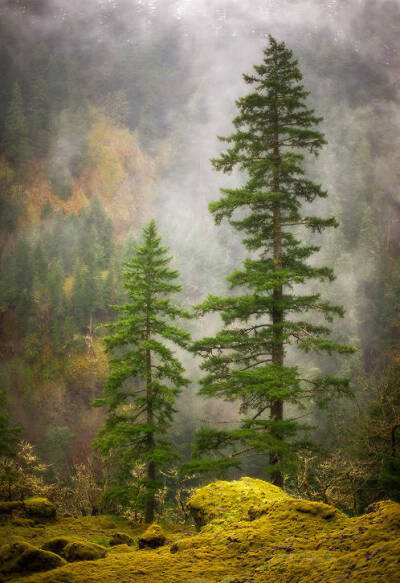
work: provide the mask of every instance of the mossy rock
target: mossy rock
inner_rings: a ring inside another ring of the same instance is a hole
[[[45,498],[37,497],[33,497],[22,501],[0,502],[0,515],[5,515],[16,516],[16,520],[24,516],[39,522],[42,521],[52,520],[56,518],[56,508],[52,502]]]
[[[272,484],[256,479],[246,477],[236,481],[217,481],[197,490],[189,500],[187,505],[192,515],[198,530],[217,518],[220,524],[229,523],[248,518],[249,509],[258,507],[264,503],[275,502],[291,498],[282,489]]]
[[[43,520],[52,520],[56,518],[56,508],[54,504],[45,498],[34,497],[24,501],[24,508],[26,515],[38,521]]]
[[[251,506],[248,511],[248,516],[250,520],[254,520],[264,516],[268,516],[275,521],[279,519],[286,521],[296,520],[297,522],[301,522],[301,515],[307,519],[307,517],[314,522],[319,519],[323,521],[334,521],[345,517],[341,512],[332,506],[324,503],[291,498],[289,498],[271,503],[263,503],[256,506]]]
[[[0,514],[11,515],[15,512],[17,511],[21,511],[23,508],[23,503],[20,501],[7,501],[3,502],[0,502]]]
[[[21,516],[17,516],[13,518],[11,522],[13,526],[18,526],[26,528],[30,528],[34,526],[35,526],[35,521],[31,519],[22,517]]]
[[[94,543],[92,543],[81,541],[75,541],[69,543],[64,547],[63,551],[63,555],[68,562],[85,561],[92,561],[100,559],[106,556],[106,549],[103,547]]]
[[[23,541],[16,541],[11,543],[4,545],[0,547],[0,561],[1,569],[4,564],[8,563],[13,560],[25,551],[31,549],[33,546]]]
[[[150,548],[157,548],[161,546],[165,545],[166,541],[165,535],[162,529],[159,525],[154,523],[148,527],[146,531],[142,534],[138,541],[139,549]]]
[[[0,547],[0,571],[3,575],[15,573],[32,573],[46,571],[60,567],[66,564],[66,560],[54,553],[37,548],[27,543],[21,542],[16,542]]]
[[[23,552],[19,557],[16,562],[14,571],[21,572],[36,572],[52,570],[62,566],[66,564],[66,561],[61,557],[56,554],[33,547],[32,548]]]
[[[64,556],[64,550],[67,545],[71,543],[75,542],[75,540],[67,537],[56,537],[49,540],[44,543],[41,548],[44,550],[52,552],[62,556]]]
[[[207,488],[206,504],[214,496],[215,506],[223,511],[203,527],[200,533],[194,534],[187,528],[165,530],[169,540],[174,543],[171,547],[165,546],[155,550],[138,550],[134,547],[123,544],[111,547],[103,559],[96,561],[71,562],[59,569],[36,573],[24,572],[0,574],[0,581],[7,581],[12,578],[29,583],[84,583],[91,582],[112,583],[125,581],[198,583],[202,582],[237,583],[249,582],[318,583],[348,581],[352,583],[400,583],[400,505],[389,501],[376,504],[363,516],[349,518],[331,506],[322,503],[292,498],[286,494],[268,498],[264,492],[272,492],[269,485],[259,488],[259,481],[241,480],[232,483],[217,482],[217,492],[212,494],[212,483]],[[27,543],[31,543],[31,535],[48,549],[58,549],[61,555],[68,546],[104,534],[98,517],[80,517],[42,525],[38,528],[25,531]],[[1,533],[5,541],[15,540],[14,556],[8,557],[8,564],[32,547],[19,539],[12,539],[13,524],[8,520]],[[229,491],[239,506],[239,520],[231,520],[237,509],[229,507]],[[106,534],[108,538],[120,530],[116,528]],[[242,497],[237,495],[241,486],[244,492]]]
[[[125,544],[129,546],[133,545],[134,541],[134,540],[131,536],[126,533],[118,532],[114,533],[113,533],[109,541],[110,546],[115,546]]]

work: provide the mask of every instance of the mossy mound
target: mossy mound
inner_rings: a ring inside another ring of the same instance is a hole
[[[14,540],[23,540],[39,547],[46,543],[50,540],[56,538],[67,538],[70,542],[80,540],[96,543],[105,546],[106,541],[112,536],[113,532],[124,532],[136,539],[144,529],[138,525],[134,527],[125,520],[118,517],[107,517],[106,522],[103,516],[94,516],[68,517],[58,516],[56,520],[31,521],[31,519],[26,519],[30,522],[15,520],[21,516],[12,516],[2,515],[0,525],[0,545],[8,543]]]
[[[99,516],[98,518],[98,522],[102,529],[106,530],[115,528],[118,526],[115,524],[115,520],[109,516]]]
[[[36,524],[34,520],[18,516],[17,516],[12,519],[12,524],[15,526],[20,526],[24,528],[29,528],[35,525]]]
[[[134,539],[126,533],[120,532],[115,532],[117,533],[113,533],[109,541],[110,546],[115,546],[124,544],[129,546],[133,545],[134,541]]]
[[[36,520],[51,520],[56,518],[56,508],[54,504],[45,498],[34,497],[24,501],[24,508],[27,516]]]
[[[99,560],[73,562],[51,571],[18,578],[18,583],[111,583],[127,581],[146,583],[275,583],[400,583],[400,505],[389,501],[374,504],[364,516],[349,518],[331,506],[325,504],[296,499],[261,481],[248,479],[234,482],[216,482],[217,489],[212,493],[213,483],[194,494],[196,510],[210,519],[197,534],[186,528],[164,528],[172,545],[138,550],[125,544],[114,546]],[[37,531],[37,539],[52,532],[60,538],[67,534],[84,539],[84,525],[91,537],[104,535],[99,517],[85,517],[41,525],[31,531]],[[211,498],[215,508],[221,508],[221,515],[209,510]],[[123,523],[116,518],[119,532],[124,530]],[[136,538],[137,533],[126,528]],[[262,492],[257,499],[256,490]],[[204,500],[205,511],[200,501]],[[273,493],[269,498],[265,492]]]
[[[99,559],[105,557],[106,553],[106,549],[103,547],[94,543],[90,543],[82,541],[73,541],[75,542],[70,542],[64,547],[63,551],[63,555],[68,562],[85,561],[94,561]]]
[[[56,554],[35,547],[27,543],[21,542],[16,542],[0,547],[0,572],[3,577],[15,573],[33,573],[55,569],[64,565],[66,561]]]
[[[65,547],[69,544],[76,541],[68,537],[57,537],[49,540],[44,543],[41,548],[44,550],[52,552],[61,556],[63,556]]]
[[[43,521],[52,520],[56,518],[56,509],[53,503],[45,498],[34,497],[22,501],[0,502],[0,515],[10,515],[18,517],[27,517],[28,519],[32,519],[38,522]]]
[[[238,481],[227,482],[223,481],[218,481],[197,490],[188,502],[188,506],[197,527],[200,528],[215,520],[215,525],[247,519],[250,509],[257,509],[264,504],[291,498],[283,490],[276,486],[258,479],[244,477]]]
[[[4,545],[0,547],[0,564],[3,569],[3,565],[12,561],[21,554],[25,551],[31,549],[32,547],[31,545],[25,542],[21,541],[16,541],[9,544]]]
[[[154,549],[159,547],[165,545],[166,539],[165,535],[161,527],[157,524],[151,524],[147,529],[141,536],[138,541],[139,549],[150,548]]]
[[[19,510],[23,508],[23,503],[20,501],[3,501],[5,502],[0,502],[0,514],[9,515],[13,514],[14,512]]]

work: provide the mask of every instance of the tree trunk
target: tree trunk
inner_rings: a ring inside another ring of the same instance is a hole
[[[284,320],[284,314],[282,309],[277,305],[281,304],[283,293],[282,285],[274,289],[273,296],[274,303],[272,313],[273,334],[272,335],[272,363],[283,366],[284,354],[282,332],[280,327]],[[273,202],[273,259],[274,269],[278,271],[282,268],[282,245],[281,222],[281,215],[280,200]],[[279,137],[278,130],[275,131],[274,162],[275,166],[274,170],[273,183],[274,193],[280,192],[280,154],[278,141]],[[281,487],[283,484],[283,477],[281,471],[276,467],[280,462],[280,456],[275,452],[269,453],[269,463],[271,467],[271,480],[273,484]],[[270,405],[270,417],[271,421],[279,421],[283,419],[283,399],[272,399]],[[280,439],[281,437],[276,431],[272,430],[274,437]]]
[[[149,461],[147,468],[147,477],[150,487],[147,488],[147,497],[145,511],[145,523],[152,523],[154,519],[155,504],[154,491],[154,482],[156,478],[156,467],[154,461]],[[147,374],[146,387],[147,415],[147,424],[152,425],[154,420],[153,415],[153,393],[152,380],[151,357],[151,353],[150,349],[146,349],[146,370]],[[152,431],[147,434],[147,452],[150,453],[154,450],[154,435]],[[150,338],[150,325],[149,318],[147,318],[147,324],[146,337],[148,341]]]

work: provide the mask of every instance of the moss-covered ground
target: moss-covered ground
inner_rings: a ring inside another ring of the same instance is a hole
[[[0,527],[0,539],[6,542],[20,539],[38,548],[50,539],[65,536],[104,545],[106,549],[106,557],[98,560],[73,562],[53,570],[22,577],[18,575],[12,581],[27,583],[89,583],[93,582],[146,583],[336,583],[344,581],[363,583],[400,583],[400,505],[387,501],[376,504],[363,516],[350,519],[334,508],[325,504],[294,499],[269,484],[258,480],[245,479],[237,482],[217,482],[197,491],[189,504],[195,516],[200,532],[179,527],[163,527],[167,537],[166,545],[159,548],[138,550],[136,542],[145,527],[134,528],[127,523],[110,517],[62,518],[53,523],[26,526],[6,524]],[[116,531],[128,533],[136,541],[132,546],[120,545],[109,547],[108,540]]]

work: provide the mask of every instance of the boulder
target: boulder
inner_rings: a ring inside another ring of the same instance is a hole
[[[32,545],[22,541],[16,541],[11,543],[4,545],[0,547],[0,564],[1,566],[12,561],[21,554],[25,551],[31,549]]]
[[[110,545],[111,546],[115,546],[125,544],[129,546],[133,545],[134,541],[132,537],[126,533],[118,532],[114,533],[113,533],[109,541]]]
[[[106,553],[106,549],[103,547],[94,543],[92,543],[81,541],[74,541],[76,542],[71,542],[66,545],[63,550],[63,555],[68,562],[85,561],[97,560],[105,557]]]
[[[0,502],[0,514],[11,515],[16,511],[22,510],[23,508],[23,503],[20,501],[3,501],[5,502]]]
[[[24,501],[24,507],[26,515],[31,518],[38,521],[45,520],[51,520],[56,518],[56,508],[54,504],[45,498],[38,497],[34,497]]]
[[[48,551],[55,553],[61,556],[64,556],[64,550],[67,545],[76,541],[68,537],[56,537],[47,541],[42,545],[42,549]]]
[[[138,541],[139,549],[150,548],[157,548],[164,545],[166,541],[165,535],[161,527],[157,524],[151,524],[147,529],[141,536]]]
[[[0,547],[0,573],[4,574],[21,573],[32,573],[51,570],[62,566],[67,563],[63,558],[54,553],[37,548],[27,543],[20,542],[16,542]]]
[[[42,549],[48,551],[58,554],[63,557],[69,562],[92,560],[96,560],[102,558],[106,555],[106,549],[98,544],[66,537],[56,537],[47,541],[42,545]]]
[[[33,497],[22,501],[0,502],[0,514],[6,514],[16,516],[24,516],[30,519],[32,519],[38,522],[55,519],[56,515],[56,508],[52,502],[45,498],[39,497]]]
[[[196,490],[187,505],[191,513],[197,528],[200,529],[212,521],[216,521],[224,523],[230,523],[244,519],[248,519],[249,510],[254,512],[264,504],[290,499],[290,496],[279,487],[261,480],[244,477],[237,481],[217,481]]]

